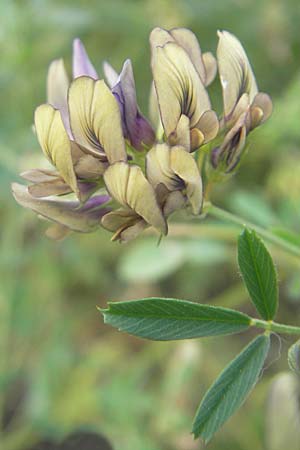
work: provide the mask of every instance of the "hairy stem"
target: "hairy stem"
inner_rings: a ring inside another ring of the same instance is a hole
[[[251,326],[255,326],[256,327],[261,328],[267,331],[286,334],[299,334],[300,336],[300,327],[292,326],[281,324],[271,321],[266,321],[258,319],[252,319],[251,322]]]

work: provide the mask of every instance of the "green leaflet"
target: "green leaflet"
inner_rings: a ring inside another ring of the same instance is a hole
[[[207,443],[214,434],[224,423],[242,404],[258,380],[260,374],[269,349],[270,341],[270,337],[265,335],[260,335],[253,340],[223,371],[210,388],[205,395],[196,414],[193,425],[193,432],[196,438],[201,436]]]
[[[278,287],[276,270],[271,257],[268,251],[260,238],[258,238],[255,232],[245,229],[239,237],[238,244],[238,262],[242,275],[244,281],[250,296],[257,310],[264,320],[272,320],[276,314],[278,306]]]
[[[193,338],[208,336],[224,335],[236,333],[247,329],[250,324],[250,317],[237,311],[230,309],[199,304],[181,300],[153,298],[114,303],[109,303],[109,308],[101,311],[103,313],[105,322],[121,330],[137,336],[154,340],[169,340]]]

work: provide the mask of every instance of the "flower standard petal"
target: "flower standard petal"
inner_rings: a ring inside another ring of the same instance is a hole
[[[42,149],[46,156],[57,169],[63,179],[71,188],[78,196],[78,189],[76,177],[73,166],[71,151],[71,144],[68,136],[63,124],[60,112],[52,107],[53,106],[45,104],[38,107],[35,112],[35,127],[38,139]]]
[[[201,49],[198,41],[195,35],[191,30],[184,28],[175,28],[171,30],[170,29],[170,33],[177,43],[182,47],[183,47],[188,54],[198,73],[203,83],[206,85],[206,71],[203,62]]]
[[[53,61],[50,65],[48,70],[47,79],[47,103],[51,104],[54,108],[59,110],[61,114],[64,125],[68,134],[71,139],[72,137],[69,118],[67,98],[68,95],[69,81],[65,68],[64,64],[63,59],[59,59]]]
[[[184,114],[190,119],[190,128],[194,128],[199,121],[203,113],[211,108],[209,97],[199,75],[185,50],[175,43],[169,42],[162,47],[155,47],[152,51],[152,67],[154,80],[157,93],[162,122],[166,133],[167,137],[176,130],[177,125],[181,115]]]
[[[51,104],[54,108],[59,109],[67,109],[67,95],[69,84],[69,80],[65,68],[64,64],[63,59],[53,60],[49,67],[47,77],[47,102]]]
[[[212,82],[215,77],[217,69],[217,64],[214,56],[210,53],[202,53],[198,40],[191,30],[184,28],[174,28],[170,30],[167,30],[157,27],[150,33],[150,42],[152,49],[158,46],[163,46],[168,42],[175,42],[186,51],[197,71],[204,85],[207,86]]]
[[[127,158],[122,130],[120,114],[118,103],[108,87],[103,80],[95,81],[88,77],[80,77],[73,81],[69,90],[69,105],[71,126],[74,137],[77,143],[85,148],[86,151],[99,158],[107,158],[110,164],[121,160],[125,162]]]
[[[155,27],[151,32],[150,35],[149,40],[151,48],[151,52],[154,48],[159,47],[163,47],[166,43],[171,42],[176,42],[175,39],[168,30],[159,27]]]
[[[241,96],[246,92],[249,96],[250,105],[258,91],[256,81],[250,64],[247,56],[239,40],[233,35],[226,31],[219,31],[218,34],[219,38],[219,42],[217,50],[217,58],[221,84],[222,84],[225,119],[231,115]]]
[[[109,167],[104,174],[104,180],[108,191],[111,196],[123,206],[129,208],[142,218],[147,224],[151,225],[163,234],[167,234],[167,225],[160,208],[157,202],[154,189],[145,177],[140,167],[133,165],[129,165],[123,162],[118,162]]]
[[[83,76],[88,76],[96,80],[99,78],[97,73],[88,56],[83,44],[80,39],[76,38],[73,42],[73,79]]]

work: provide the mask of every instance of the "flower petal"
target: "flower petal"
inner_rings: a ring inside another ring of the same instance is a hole
[[[19,204],[26,208],[31,209],[38,214],[52,221],[63,225],[75,231],[84,232],[90,232],[97,228],[100,224],[100,218],[108,211],[102,207],[105,201],[107,201],[107,197],[99,197],[95,200],[94,198],[90,200],[81,208],[78,201],[65,201],[49,199],[39,199],[32,196],[28,191],[27,187],[13,182],[12,188],[14,197]]]
[[[175,28],[171,30],[170,29],[170,33],[178,44],[187,52],[199,75],[204,85],[206,85],[206,71],[203,62],[201,49],[198,41],[195,35],[191,30],[184,28]]]
[[[157,47],[162,47],[169,42],[176,42],[175,38],[171,35],[170,31],[167,30],[159,27],[156,27],[151,31],[149,39],[151,48],[151,52],[152,51]]]
[[[216,76],[217,72],[217,63],[216,59],[212,53],[210,52],[206,52],[202,54],[203,63],[205,67],[206,76],[205,81],[205,86],[209,86],[214,80]]]
[[[97,179],[104,174],[105,171],[108,166],[108,163],[100,161],[100,160],[95,158],[91,155],[85,154],[80,157],[74,165],[74,169],[77,176],[82,179]]]
[[[143,149],[143,145],[151,146],[155,139],[154,131],[149,123],[139,110],[137,103],[135,84],[131,61],[127,59],[124,64],[120,74],[116,81],[116,73],[112,67],[107,63],[103,66],[108,79],[108,82],[119,104],[122,118],[124,134],[125,136],[136,149],[141,150]]]
[[[57,178],[56,180],[40,182],[29,186],[28,191],[32,196],[37,198],[53,196],[54,195],[62,195],[67,194],[72,192],[70,186],[64,182],[63,178]]]
[[[63,59],[59,59],[53,61],[50,65],[48,70],[47,81],[47,103],[48,103],[60,111],[65,128],[70,138],[72,137],[69,118],[67,98],[68,95],[69,81],[65,68],[64,64]]]
[[[214,168],[226,173],[232,172],[239,162],[241,158],[242,153],[246,143],[247,130],[247,126],[248,112],[245,112],[238,120],[232,128],[228,132],[225,137],[221,146],[213,150],[211,156],[211,161]]]
[[[153,81],[151,84],[149,98],[149,115],[151,123],[152,123],[157,131],[157,135],[159,135],[160,130],[162,134],[163,132],[162,124],[161,122],[159,110],[158,101],[155,86]]]
[[[223,92],[224,114],[226,119],[233,111],[241,96],[246,92],[249,96],[250,105],[258,91],[255,78],[247,56],[239,40],[232,34],[226,31],[218,32],[219,42],[217,50],[217,58],[221,84]]]
[[[59,241],[60,240],[64,239],[66,236],[70,234],[71,230],[63,225],[54,223],[46,230],[45,234],[48,238]]]
[[[104,175],[104,180],[109,194],[122,205],[130,208],[145,220],[149,224],[158,230],[163,234],[167,234],[167,225],[161,210],[158,205],[155,195],[154,189],[145,177],[140,167],[133,165],[129,165],[123,162],[119,162],[114,164],[107,169]]]
[[[134,124],[137,114],[138,109],[137,104],[135,84],[132,65],[130,60],[128,58],[124,63],[122,70],[119,76],[116,84],[112,87],[112,91],[119,99],[123,105],[125,110],[124,113],[124,118],[127,122],[130,129],[130,125]]]
[[[207,86],[212,82],[215,77],[217,69],[217,65],[214,56],[210,53],[206,53],[202,54],[198,40],[191,30],[184,28],[174,28],[169,31],[158,27],[153,29],[150,35],[150,42],[152,49],[158,46],[162,47],[168,42],[175,42],[186,51],[197,71],[204,85]]]
[[[185,50],[175,43],[170,42],[161,47],[155,47],[152,51],[152,69],[159,105],[161,117],[165,132],[168,137],[176,128],[181,115],[184,114],[190,119],[190,127],[193,128],[198,122],[203,112],[210,110],[210,101],[205,88],[194,66]]]
[[[104,61],[103,64],[103,70],[105,78],[106,81],[109,87],[112,88],[118,83],[119,79],[119,75],[115,69],[106,61]]]
[[[203,196],[202,185],[202,181],[200,173],[195,160],[191,154],[186,152],[182,147],[171,147],[170,163],[172,171],[183,181],[186,187],[186,195],[190,202],[195,215],[199,214],[202,206]]]
[[[147,178],[153,187],[156,189],[158,185],[162,183],[166,186],[169,191],[172,191],[178,189],[179,180],[175,177],[170,164],[170,148],[166,143],[156,145],[146,154],[146,172]]]
[[[252,103],[251,108],[251,115],[253,115],[252,109],[253,110],[257,108],[262,112],[260,119],[260,121],[256,120],[252,117],[251,126],[253,128],[263,123],[270,117],[272,113],[273,107],[271,99],[269,95],[261,92],[259,92],[255,97]],[[256,116],[257,118],[257,113]]]
[[[185,190],[188,199],[192,206],[194,214],[199,214],[202,204],[202,180],[196,163],[192,155],[185,150],[185,148],[178,146],[170,147],[166,144],[158,144],[150,150],[147,155],[147,162],[146,167],[147,173],[147,177],[152,185],[156,188],[162,182],[170,192],[177,190],[181,191]]]
[[[217,115],[214,111],[210,110],[209,111],[205,111],[199,120],[199,121],[196,128],[200,130],[204,138],[203,144],[204,143],[206,143],[210,141],[216,137],[218,133],[219,129],[219,121]]]
[[[250,108],[250,102],[248,93],[243,93],[245,94],[242,94],[237,103],[232,114],[231,114],[229,119],[225,120],[224,126],[225,124],[227,129],[235,125],[235,123],[239,120],[241,116],[245,114],[245,112],[249,112]],[[250,128],[250,124],[249,122],[249,126]]]
[[[114,232],[115,232],[121,228],[124,228],[125,223],[126,224],[135,222],[139,216],[133,211],[128,208],[126,208],[128,209],[120,208],[119,209],[109,212],[102,217],[101,222],[102,226],[109,231]]]
[[[74,171],[71,150],[71,144],[63,124],[60,112],[56,110],[50,105],[45,104],[38,107],[35,112],[35,127],[38,139],[42,149],[45,154],[51,162],[57,169],[59,173],[64,180],[78,196],[78,190],[76,176]]]
[[[83,76],[88,76],[96,80],[99,78],[97,73],[88,56],[83,44],[80,39],[76,38],[73,42],[73,79]]]
[[[182,114],[178,122],[176,130],[169,136],[169,141],[170,145],[180,145],[184,147],[189,152],[191,149],[191,142],[190,125],[190,121],[189,119],[186,115]]]
[[[151,147],[155,140],[155,135],[154,131],[152,127],[146,118],[138,111],[135,121],[133,122],[131,126],[128,123],[129,139],[130,142],[136,150],[144,150],[145,146],[148,148]]]
[[[190,133],[190,142],[191,140],[190,152],[191,152],[198,149],[204,142],[205,139],[203,133],[197,128],[193,128]]]
[[[118,103],[108,87],[103,80],[95,81],[88,77],[80,77],[73,81],[69,90],[69,105],[71,125],[72,131],[76,141],[80,145],[84,147],[86,151],[99,158],[106,156],[109,162],[113,163],[121,160],[126,161],[127,158],[122,130],[120,113]]]
[[[24,179],[31,182],[38,183],[48,181],[52,181],[58,178],[59,176],[58,172],[55,170],[35,169],[31,169],[21,173],[20,176]]]
[[[113,240],[119,239],[122,242],[128,242],[134,239],[144,231],[148,226],[148,225],[144,220],[140,218],[140,220],[136,221],[136,223],[126,227],[121,233],[117,233],[112,239]]]
[[[122,242],[127,242],[137,237],[143,230],[149,226],[141,217],[131,210],[127,209],[120,208],[107,214],[102,218],[101,223],[104,228],[110,231],[115,232],[111,240],[114,241],[119,240]]]
[[[179,191],[174,191],[170,193],[169,193],[164,204],[163,211],[165,216],[168,217],[174,212],[178,210],[183,209],[185,206],[187,201],[183,194]]]

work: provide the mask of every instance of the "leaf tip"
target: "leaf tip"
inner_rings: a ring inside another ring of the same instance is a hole
[[[201,430],[198,429],[196,424],[194,424],[192,428],[192,432],[191,433],[193,436],[194,440],[201,439],[201,440],[205,446],[206,445],[211,441],[212,436],[206,437],[203,436]]]
[[[107,317],[110,311],[110,305],[108,302],[108,306],[107,308],[103,308],[99,306],[96,307],[97,309],[103,317],[103,321],[106,325],[108,322],[108,317]]]

